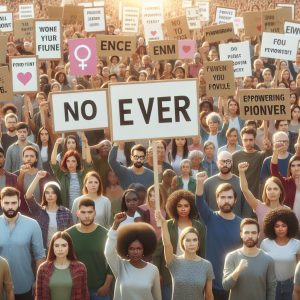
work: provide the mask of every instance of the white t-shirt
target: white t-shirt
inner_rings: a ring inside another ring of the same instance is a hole
[[[179,238],[178,240],[176,252],[176,255],[179,256],[183,254],[183,253],[180,247]],[[178,237],[179,237],[182,231],[182,230],[179,226],[178,228]]]
[[[177,175],[180,175],[180,163],[182,159],[182,157],[178,155],[176,155],[175,160],[174,159],[171,163],[171,167],[172,165],[173,169]]]
[[[185,190],[188,190],[188,187],[189,179],[183,179],[182,177],[183,184],[183,188],[181,189]]]
[[[239,133],[240,131],[240,124],[238,118],[239,117],[234,117],[236,118],[230,118],[229,120],[229,124],[228,128],[234,128],[238,130]]]
[[[140,213],[137,211],[136,211],[133,217],[127,215],[127,217],[124,221],[120,223],[119,227],[120,227],[126,224],[130,224],[135,222],[134,220],[139,217],[141,217]]]
[[[47,213],[49,217],[49,222],[48,233],[47,246],[49,246],[53,235],[57,232],[57,222],[56,218],[57,212],[51,212],[47,211]]]
[[[43,162],[47,162],[48,160],[48,146],[42,146],[40,154],[41,154],[42,163]]]

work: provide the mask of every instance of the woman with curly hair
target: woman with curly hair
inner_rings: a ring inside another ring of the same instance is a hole
[[[172,218],[166,222],[174,254],[179,255],[183,254],[182,250],[178,241],[181,233],[185,228],[192,226],[198,230],[199,234],[200,247],[197,252],[198,256],[204,257],[205,247],[205,228],[203,224],[198,221],[198,212],[195,203],[195,195],[189,191],[179,190],[174,192],[167,198],[166,209],[168,216]],[[153,256],[153,263],[159,268],[162,280],[162,291],[164,299],[170,299],[172,294],[171,275],[166,267],[166,262],[164,256],[164,250],[162,240],[160,240]]]
[[[123,212],[115,215],[113,224],[108,234],[108,240],[107,240],[104,253],[110,267],[116,279],[114,298],[120,300],[161,300],[161,294],[159,278],[159,273],[157,267],[150,263],[144,261],[144,256],[148,256],[152,254],[156,246],[156,235],[151,225],[145,223],[131,224],[119,228],[120,223],[125,222],[127,215]]]
[[[275,271],[277,283],[276,294],[275,300],[288,299],[292,299],[293,285],[293,278],[297,262],[300,258],[300,241],[295,238],[299,229],[299,224],[295,213],[289,209],[283,208],[278,208],[271,211],[265,216],[264,223],[264,233],[267,238],[262,241],[261,245],[261,249],[268,253],[273,259],[275,263]]]

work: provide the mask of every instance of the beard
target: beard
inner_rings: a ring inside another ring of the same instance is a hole
[[[243,241],[243,244],[249,248],[252,248],[256,246],[258,242],[258,237],[256,240],[250,239],[245,240],[247,241]]]
[[[89,221],[84,221],[80,220],[80,223],[84,226],[89,226],[93,224],[94,223],[94,219]]]
[[[13,218],[18,214],[19,210],[19,208],[15,210],[12,209],[6,210],[3,209],[3,211],[4,215],[8,218]]]
[[[133,164],[135,168],[142,168],[143,167],[143,163],[139,162],[136,162]]]
[[[222,167],[220,170],[221,173],[224,174],[229,174],[231,171],[232,167]]]
[[[16,127],[10,127],[6,129],[10,132],[15,132],[16,131]]]
[[[218,208],[222,211],[221,212],[225,213],[229,213],[232,212],[234,206],[229,204],[225,204],[222,206]]]

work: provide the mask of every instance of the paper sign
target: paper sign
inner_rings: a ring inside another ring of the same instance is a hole
[[[0,101],[12,101],[13,99],[12,87],[11,76],[9,71],[8,66],[2,66],[4,67],[0,67]]]
[[[104,7],[105,5],[105,0],[101,1],[94,1],[93,3],[94,7]]]
[[[295,4],[285,3],[278,3],[277,6],[278,7],[280,8],[283,7],[289,8],[291,11],[292,18],[294,21],[295,15]]]
[[[156,23],[154,24],[144,24],[144,33],[146,44],[147,45],[148,45],[150,41],[163,40],[164,38],[163,29],[162,31],[162,26],[160,23]]]
[[[265,31],[262,36],[261,52],[259,56],[266,58],[271,58],[283,60],[291,60],[291,61],[295,60],[297,54],[298,44],[299,40],[290,35],[278,34],[270,33]]]
[[[252,12],[245,12],[242,14],[244,22],[245,35],[250,36],[259,36],[262,32],[261,16],[261,12],[254,12],[250,11]]]
[[[154,3],[150,4],[152,5],[143,3],[142,14],[142,21],[144,25],[162,24],[164,22],[163,7],[163,6],[159,4]]]
[[[105,32],[106,28],[105,17],[105,12],[104,7],[95,7],[93,8],[84,8],[83,12],[84,16],[84,27],[86,32]]]
[[[96,75],[97,71],[97,63],[96,38],[85,38],[83,39],[71,39],[68,41],[70,58],[70,75]]]
[[[78,5],[86,8],[90,8],[93,7],[93,3],[89,2],[84,2],[86,3],[78,3]]]
[[[196,51],[197,46],[195,40],[178,40],[179,60],[180,59],[193,59]]]
[[[134,53],[135,53],[136,49],[136,37],[134,36],[127,36],[107,35],[96,35],[97,43],[97,52],[102,56],[111,56],[115,55],[120,56],[129,56]]]
[[[284,30],[285,34],[292,35],[299,39],[300,39],[300,23],[290,22],[286,21],[284,24]]]
[[[13,30],[13,17],[12,13],[8,12],[1,12],[0,15],[0,32],[12,32]]]
[[[252,74],[251,64],[250,45],[248,40],[244,42],[237,43],[221,44],[219,46],[220,60],[224,61],[229,60],[233,61],[234,63],[234,77],[237,78],[247,76],[251,76]]]
[[[185,39],[189,39],[190,37],[189,29],[188,26],[187,21],[185,16],[182,16],[170,19],[169,19],[165,21],[164,25],[166,29],[167,33],[169,39],[178,39],[176,40]]]
[[[78,23],[83,24],[83,7],[79,6],[71,5],[65,5],[63,8],[63,15],[62,20],[63,18],[63,24],[67,25],[72,24],[76,24]]]
[[[253,89],[243,89],[239,90],[240,117],[245,120],[291,120],[290,99],[290,93],[289,89],[283,89],[261,89],[257,90]]]
[[[192,7],[192,2],[194,1],[190,0],[182,0],[182,8],[187,8]]]
[[[195,7],[199,7],[200,11],[199,12],[199,17],[202,22],[208,22],[209,20],[209,2],[207,1],[196,1]]]
[[[216,15],[215,22],[218,24],[223,24],[233,22],[233,20],[235,17],[236,12],[235,9],[231,8],[217,7],[216,10]]]
[[[70,92],[51,93],[50,101],[53,114],[54,132],[83,131],[97,129],[101,129],[109,127],[108,120],[107,97],[106,90],[101,89],[99,90],[89,90]]]
[[[200,9],[199,7],[193,7],[189,8],[186,8],[186,15],[188,26],[190,30],[197,29],[199,29],[201,26]]]
[[[234,39],[235,37],[233,25],[233,23],[226,23],[228,24],[224,24],[211,26],[204,27],[204,32],[205,40],[210,43],[217,42],[224,40],[225,41],[229,39]]]
[[[149,44],[149,54],[152,60],[152,61],[163,60],[174,60],[178,59],[178,41],[176,40],[165,40],[163,41],[150,41]]]
[[[122,26],[122,32],[127,33],[136,33],[138,32],[139,16],[139,8],[135,7],[123,7]]]
[[[63,13],[63,7],[57,6],[47,6],[47,14],[49,19],[62,19]]]
[[[0,5],[0,12],[7,12],[7,6],[5,5]]]
[[[187,79],[185,80],[157,81],[144,83],[114,84],[109,85],[111,125],[112,140],[117,141],[164,138],[185,137],[199,135],[199,126],[197,84],[197,79]]]
[[[34,19],[24,19],[22,20],[15,20],[14,23],[14,35],[16,39],[20,39],[33,37],[34,35]]]
[[[20,4],[19,7],[19,19],[34,19],[34,5],[32,4]]]
[[[6,62],[6,57],[7,51],[5,50],[7,50],[6,46],[2,46],[1,48],[0,46],[0,64],[5,64]],[[8,37],[7,35],[0,35],[0,45],[7,45]]]
[[[244,28],[244,24],[243,19],[242,17],[235,17],[233,20],[234,30],[237,35],[238,31],[239,30]]]
[[[30,92],[34,92],[38,91],[39,87],[38,72],[37,60],[37,56],[17,56],[15,57],[10,57],[10,66],[13,89],[14,94],[15,93]]]
[[[211,62],[204,62],[204,73],[206,84],[206,94],[208,97],[215,96],[231,96],[235,95],[235,82],[233,70],[233,61],[215,61]]]

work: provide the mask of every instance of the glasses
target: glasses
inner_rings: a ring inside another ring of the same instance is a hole
[[[145,156],[141,156],[135,155],[132,157],[136,160],[144,160],[145,158]]]
[[[232,160],[228,159],[229,160],[219,160],[220,163],[225,164],[232,164]]]

